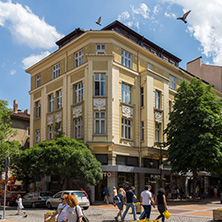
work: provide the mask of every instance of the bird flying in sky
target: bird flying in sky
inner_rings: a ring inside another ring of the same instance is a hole
[[[100,24],[101,20],[101,15],[98,20],[97,19],[96,24],[100,25],[101,27],[101,22]]]
[[[183,17],[178,17],[177,20],[181,20],[185,23],[187,23],[186,19],[188,15],[191,11],[190,9],[189,11],[184,14]]]

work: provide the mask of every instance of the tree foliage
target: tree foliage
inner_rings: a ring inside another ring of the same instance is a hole
[[[3,100],[0,100],[0,172],[2,172],[4,170],[5,166],[5,160],[7,156],[11,156],[15,153],[17,153],[19,149],[19,144],[17,141],[13,141],[12,138],[16,133],[11,127],[12,124],[10,120],[11,118],[12,110],[7,107],[7,102]]]
[[[209,172],[217,172],[221,169],[222,153],[221,143],[222,123],[221,107],[222,103],[220,99],[218,99],[212,89],[211,85],[206,86],[202,84],[202,81],[194,77],[190,83],[183,81],[180,86],[175,97],[175,103],[173,107],[174,111],[170,113],[170,120],[164,133],[167,135],[167,145],[169,145],[169,159],[171,162],[173,171],[183,173],[192,172],[195,178],[200,170],[205,170]]]
[[[102,179],[102,173],[101,164],[84,144],[77,141],[71,138],[66,137],[62,137],[55,140],[50,141],[46,142],[41,142],[37,144],[31,148],[23,151],[18,155],[14,158],[13,167],[13,171],[15,175],[18,179],[23,181],[26,185],[35,180],[35,178],[40,176],[44,174],[50,175],[56,177],[61,185],[63,184],[66,179],[72,177],[76,179],[83,178],[85,179],[85,182],[95,185]]]

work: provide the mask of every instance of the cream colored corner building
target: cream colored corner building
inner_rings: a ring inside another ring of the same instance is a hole
[[[163,136],[163,129],[167,126],[169,114],[172,108],[176,88],[184,78],[189,81],[193,76],[179,67],[180,59],[145,38],[117,21],[116,21],[99,31],[77,29],[57,42],[59,49],[25,71],[31,74],[31,91],[30,147],[41,141],[47,141],[55,138],[55,128],[64,132],[65,135],[83,141],[102,164],[103,173],[103,180],[95,187],[91,187],[93,192],[93,199],[100,200],[102,186],[107,186],[111,192],[113,186],[123,186],[129,183],[135,186],[137,194],[144,189],[144,184],[152,184],[154,193],[156,192],[161,174],[164,179],[164,185],[169,193],[172,186],[179,186],[186,190],[187,177],[172,176],[167,168],[167,161],[162,164],[161,159],[165,160],[167,151],[160,146],[166,140]]]

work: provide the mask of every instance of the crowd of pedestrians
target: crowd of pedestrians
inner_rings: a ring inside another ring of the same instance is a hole
[[[116,222],[120,218],[121,221],[124,221],[127,214],[130,208],[132,209],[133,219],[133,220],[137,220],[136,208],[135,203],[134,203],[137,198],[137,197],[134,192],[135,191],[135,187],[131,186],[132,187],[128,187],[124,190],[123,188],[119,188],[117,193],[117,191],[116,187],[113,187],[113,202],[114,206],[117,206],[118,210],[119,210],[116,216],[114,218]],[[159,215],[156,219],[160,219],[164,222],[165,218],[163,214],[164,211],[167,210],[167,204],[166,200],[165,191],[163,188],[160,188],[157,195],[154,201],[153,195],[151,191],[152,187],[150,185],[146,185],[144,191],[141,192],[140,197],[140,203],[143,208],[143,211],[139,218],[140,220],[145,219],[150,217],[152,207],[152,205],[155,209],[156,205],[160,214]],[[125,204],[125,211],[123,211],[123,207]]]

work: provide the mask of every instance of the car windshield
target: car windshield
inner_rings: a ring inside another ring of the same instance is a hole
[[[45,192],[41,192],[40,195],[41,196],[52,196],[52,193]]]
[[[72,195],[74,195],[76,197],[86,197],[85,193],[83,192],[73,192]]]

